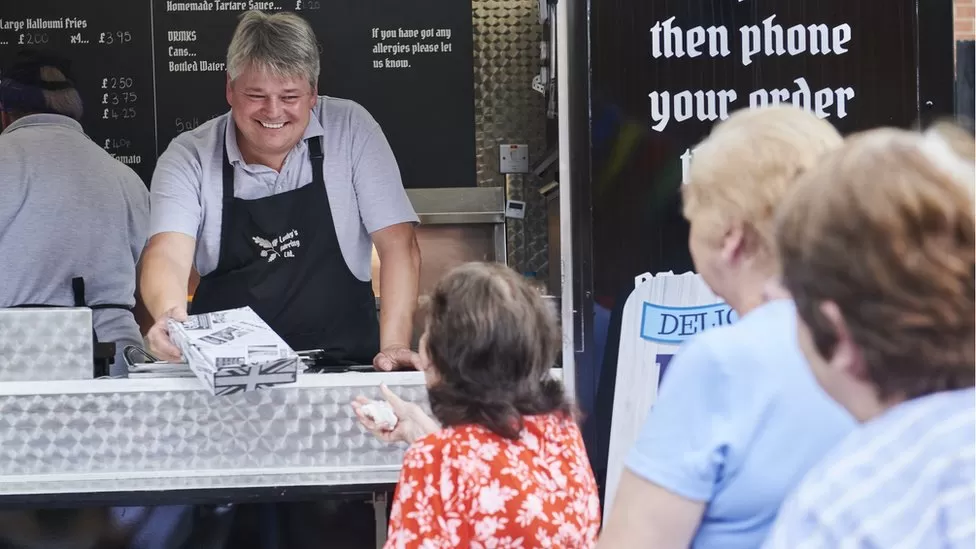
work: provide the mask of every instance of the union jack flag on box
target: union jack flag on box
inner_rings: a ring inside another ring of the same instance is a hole
[[[169,321],[171,338],[180,348],[190,368],[212,394],[221,396],[264,389],[296,382],[300,358],[250,307],[192,315],[184,322]]]

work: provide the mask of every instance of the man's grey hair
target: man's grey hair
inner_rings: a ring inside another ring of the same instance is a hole
[[[57,90],[42,90],[46,106],[52,112],[73,118],[80,121],[83,114],[83,102],[81,96],[74,87]],[[42,66],[39,70],[41,81],[51,83],[64,83],[69,81],[61,70],[50,66]]]
[[[287,12],[270,15],[257,10],[251,10],[243,14],[231,40],[227,55],[227,70],[232,82],[244,71],[250,67],[263,69],[278,77],[305,77],[314,88],[318,81],[320,66],[318,45],[314,32],[308,22],[296,14]]]

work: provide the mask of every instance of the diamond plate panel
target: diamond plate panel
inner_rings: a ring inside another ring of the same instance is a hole
[[[180,472],[211,472],[226,475],[247,471],[254,475],[273,468],[276,473],[287,474],[289,469],[338,472],[399,466],[406,446],[384,444],[360,427],[349,404],[357,394],[380,399],[378,388],[374,386],[284,388],[215,398],[202,390],[39,395],[0,395],[0,492],[5,484],[25,483],[25,476],[52,475],[70,480],[72,476],[100,477],[152,472],[162,476],[178,476]],[[391,386],[399,395],[428,409],[424,385]]]
[[[0,309],[0,381],[37,381],[51,379],[75,380],[92,378],[93,343],[92,310],[87,308],[25,309]],[[45,364],[45,368],[37,368],[37,364]]]
[[[505,143],[525,143],[529,145],[530,163],[534,163],[546,152],[546,106],[544,97],[531,89],[532,78],[539,72],[539,44],[544,34],[538,19],[538,0],[472,0],[474,34],[477,165],[479,186],[504,186],[507,180],[498,170],[498,145]],[[509,176],[509,198],[527,201],[525,220],[508,220],[509,265],[521,272],[534,270],[541,277],[546,276],[548,243],[545,205],[538,191],[546,183],[530,176]]]

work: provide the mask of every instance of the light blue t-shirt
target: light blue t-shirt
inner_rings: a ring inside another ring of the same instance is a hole
[[[786,496],[827,452],[856,426],[852,417],[826,395],[817,384],[797,345],[795,308],[789,299],[764,304],[731,325],[711,329],[686,342],[669,363],[658,397],[625,464],[632,473],[687,499],[707,502],[701,524],[692,543],[692,548],[756,548],[762,544]]]

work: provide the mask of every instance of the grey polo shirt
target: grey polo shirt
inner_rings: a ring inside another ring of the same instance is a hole
[[[18,119],[0,134],[0,256],[0,307],[28,304],[73,306],[72,277],[85,277],[87,304],[117,304],[134,307],[136,265],[146,242],[149,223],[149,194],[145,185],[132,170],[112,157],[83,133],[82,126],[72,118],[53,114],[35,114]],[[142,345],[142,338],[134,318],[129,311],[114,309],[93,310],[94,328],[100,340],[117,342],[117,352],[112,374],[124,373],[121,352],[125,345]]]
[[[296,189],[313,181],[312,168],[304,138],[322,136],[324,156],[323,169],[325,185],[341,252],[351,272],[363,282],[371,278],[371,233],[398,223],[417,223],[418,219],[402,185],[399,169],[391,149],[379,125],[363,107],[353,101],[322,96],[314,108],[303,139],[287,156],[280,173],[266,166],[245,163],[238,148],[233,120],[229,112],[175,138],[160,157],[151,184],[151,236],[163,232],[183,233],[196,239],[195,268],[203,276],[215,269],[219,258],[222,214],[222,148],[226,139],[229,159],[235,170],[235,196],[244,199],[257,199]]]

